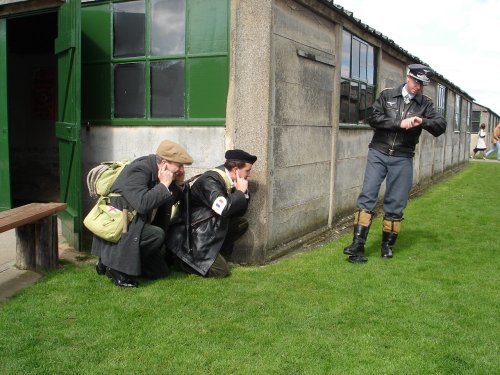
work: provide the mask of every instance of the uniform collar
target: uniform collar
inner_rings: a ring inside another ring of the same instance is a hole
[[[405,84],[404,84],[395,89],[393,93],[393,97],[403,97],[403,87],[406,91]],[[423,99],[423,95],[421,94],[416,94],[415,96],[414,94],[413,100],[416,101],[420,106],[422,103]]]

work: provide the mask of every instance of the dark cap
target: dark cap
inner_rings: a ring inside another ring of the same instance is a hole
[[[172,162],[176,162],[182,164],[189,164],[187,165],[194,163],[192,158],[183,147],[176,143],[169,140],[163,140],[158,147],[156,153],[161,158]]]
[[[243,161],[243,162],[253,164],[257,160],[257,156],[252,155],[242,150],[238,149],[233,149],[235,150],[227,150],[225,154],[225,156],[226,160],[230,160]]]
[[[414,78],[416,80],[420,82],[424,85],[426,85],[430,82],[430,78],[434,75],[434,71],[429,67],[421,64],[410,64],[407,68],[408,73],[407,74]]]

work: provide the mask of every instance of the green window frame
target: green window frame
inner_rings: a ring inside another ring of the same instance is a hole
[[[113,1],[86,2],[82,9],[82,123],[109,125],[225,125],[226,105],[229,81],[229,0],[143,0]],[[167,10],[158,17],[158,7],[164,9],[175,5],[176,9],[171,13]],[[133,48],[128,47],[129,40]],[[179,5],[184,7],[179,11]]]
[[[361,125],[366,124],[366,120],[370,109],[375,99],[375,91],[376,63],[375,48],[367,42],[343,29],[341,72],[341,84],[340,105],[339,122],[342,124],[352,124]]]

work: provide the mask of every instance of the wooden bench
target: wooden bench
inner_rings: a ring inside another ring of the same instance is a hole
[[[67,203],[32,203],[26,205],[0,212],[0,233],[12,229],[16,229],[16,266],[20,269],[26,269],[34,271],[49,270],[57,267],[58,261],[58,246],[57,213],[66,209]]]

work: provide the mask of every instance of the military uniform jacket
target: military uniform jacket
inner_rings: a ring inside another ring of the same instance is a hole
[[[373,104],[371,113],[366,120],[375,130],[372,140],[369,147],[377,150],[385,154],[394,156],[413,157],[416,144],[418,143],[420,135],[423,129],[427,131],[436,137],[444,133],[446,129],[446,122],[442,115],[436,112],[432,100],[427,96],[420,94],[415,95],[409,104],[405,105],[402,94],[403,84],[397,88],[388,89],[384,90]],[[402,129],[400,126],[402,119],[418,116],[423,119],[422,125],[409,129]]]
[[[95,236],[93,237],[92,254],[99,256],[106,266],[127,274],[136,276],[141,274],[140,241],[140,237],[145,224],[150,222],[154,209],[157,209],[154,219],[152,223],[164,229],[168,227],[172,205],[179,200],[181,191],[173,181],[169,188],[158,182],[158,167],[156,161],[156,156],[152,154],[135,160],[124,168],[111,188],[111,192],[122,194],[117,197],[111,197],[111,205],[121,210],[126,207],[130,212],[135,209],[137,213],[129,225],[127,233],[122,234],[118,243],[112,243]]]
[[[248,200],[244,193],[237,190],[228,192],[223,178],[216,171],[206,171],[193,183],[189,196],[191,209],[190,222],[190,241],[186,241],[184,227],[180,226],[173,227],[169,232],[166,246],[187,264],[202,275],[206,275],[220,251],[228,231],[228,225],[231,217],[243,215],[248,207]],[[217,169],[225,170],[223,165]],[[225,197],[225,203],[220,197]],[[220,215],[213,209],[220,211]]]

